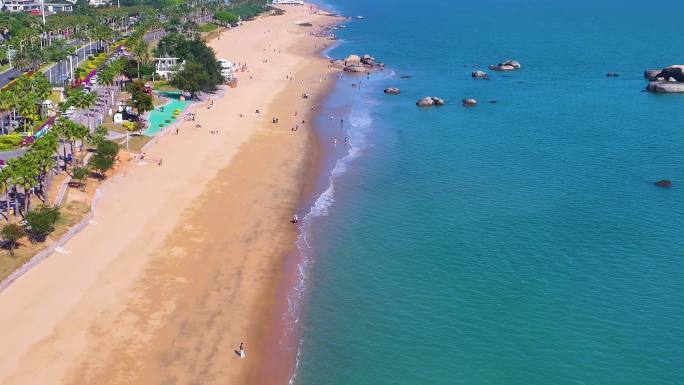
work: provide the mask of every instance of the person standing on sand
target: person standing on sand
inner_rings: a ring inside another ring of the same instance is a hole
[[[239,350],[239,354],[241,358],[244,358],[246,354],[245,351],[244,347],[244,343],[242,341],[240,344]]]

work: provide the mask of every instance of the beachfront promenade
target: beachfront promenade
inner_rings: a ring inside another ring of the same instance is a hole
[[[117,174],[104,183],[93,221],[64,246],[0,293],[0,328],[13,331],[4,336],[0,351],[0,384],[77,384],[262,383],[258,365],[268,360],[268,340],[278,299],[275,294],[283,269],[283,259],[294,243],[296,232],[288,221],[301,196],[304,180],[311,172],[311,127],[303,122],[295,133],[290,127],[298,120],[313,121],[304,111],[311,111],[333,79],[327,61],[318,55],[327,38],[311,36],[311,28],[296,25],[305,20],[317,25],[336,21],[331,17],[312,14],[304,7],[290,8],[284,16],[264,17],[222,34],[221,39],[210,42],[217,54],[247,64],[248,71],[240,74],[239,88],[228,90],[223,98],[192,106],[197,121],[180,124],[178,134],[161,135],[142,161],[122,156]],[[233,353],[243,341],[250,351],[243,361]],[[280,124],[271,123],[272,116],[279,116]],[[305,91],[309,99],[300,98]]]

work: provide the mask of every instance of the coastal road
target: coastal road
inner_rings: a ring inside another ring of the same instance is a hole
[[[93,41],[77,49],[73,55],[71,61],[74,67],[74,68],[84,60],[84,54],[86,59],[87,57],[98,48],[98,42]],[[53,84],[63,84],[64,79],[61,79],[60,70],[58,64],[55,63],[44,71],[44,73]],[[20,71],[14,68],[11,68],[0,74],[0,88],[4,86],[11,81],[21,75]],[[64,73],[68,73],[69,60],[67,59],[61,66]]]

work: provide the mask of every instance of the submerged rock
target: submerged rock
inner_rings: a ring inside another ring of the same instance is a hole
[[[610,72],[605,75],[608,77],[618,77],[621,76],[617,73],[610,73]]]
[[[655,183],[656,186],[663,187],[671,187],[672,185],[672,181],[664,179],[665,180],[660,180],[656,182]]]
[[[472,98],[467,98],[462,100],[463,106],[469,107],[476,106],[478,102],[477,101],[476,99]]]
[[[391,87],[384,90],[385,95],[386,94],[391,94],[396,95],[401,93],[400,89],[395,87]]]
[[[413,77],[410,75],[404,75],[399,78],[404,79],[409,79]]]

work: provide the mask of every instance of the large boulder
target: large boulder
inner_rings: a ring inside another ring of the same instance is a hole
[[[437,97],[428,96],[423,98],[416,102],[417,107],[418,106],[424,107],[433,106],[442,106],[447,103],[442,99]]]
[[[362,64],[373,66],[375,62],[375,59],[369,55],[365,54],[360,60]]]
[[[416,102],[416,105],[422,107],[433,106],[435,103],[432,97],[424,97]]]
[[[355,55],[351,54],[353,55],[349,55],[345,60],[344,58],[345,66],[357,65],[361,63],[361,59],[359,56]]]
[[[498,71],[510,71],[519,69],[522,67],[520,63],[518,61],[514,60],[507,60],[505,61],[500,63],[496,65],[490,65],[487,67],[491,70]]]
[[[391,87],[384,90],[385,95],[386,94],[391,94],[396,95],[401,93],[400,89],[395,87]]]
[[[656,93],[684,93],[684,83],[669,81],[654,81],[649,84],[645,90]]]
[[[472,98],[467,98],[462,100],[463,106],[467,107],[471,107],[477,105],[477,100]]]
[[[661,78],[661,77],[665,79],[674,78],[675,81],[680,82],[684,82],[684,65],[672,65],[661,70],[660,73],[655,76],[657,78]]]
[[[473,78],[477,78],[484,79],[488,78],[488,76],[486,72],[480,70],[476,70],[471,73],[471,75]]]

